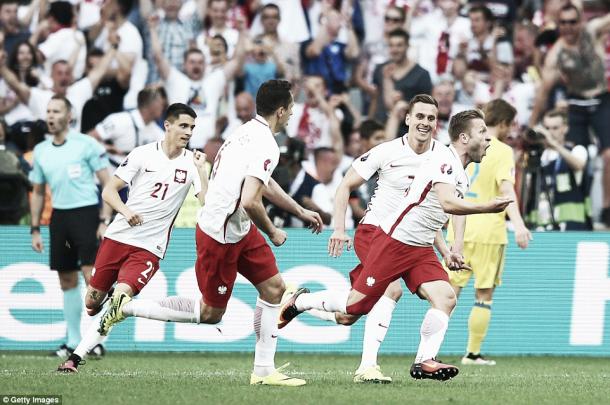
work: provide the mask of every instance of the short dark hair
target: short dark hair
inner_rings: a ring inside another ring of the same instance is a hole
[[[120,12],[122,16],[127,16],[131,11],[134,5],[134,0],[117,0]]]
[[[395,5],[391,5],[386,8],[386,12],[392,9],[398,12],[402,21],[405,21],[406,17],[406,14],[404,9]]]
[[[558,109],[553,109],[549,111],[548,111],[544,114],[544,118],[551,118],[558,117],[562,118],[563,122],[566,123],[568,122],[568,117],[565,111]]]
[[[495,18],[492,12],[486,5],[480,3],[476,3],[478,4],[474,4],[468,11],[468,14],[480,12],[483,16],[486,21],[488,22],[492,22],[496,19]]]
[[[14,4],[19,5],[20,3],[20,1],[18,0],[3,0],[5,1],[0,1],[0,10],[3,6],[8,5]]]
[[[278,14],[281,20],[281,12],[279,8],[279,6],[274,3],[269,3],[265,5],[264,5],[261,10],[261,16],[263,11],[271,9],[278,12]]]
[[[559,11],[559,13],[573,10],[576,11],[579,21],[581,17],[581,12],[578,7],[574,4],[570,2],[561,7]]]
[[[518,111],[513,106],[503,99],[496,99],[489,102],[483,106],[483,110],[486,126],[495,127],[501,124],[511,125]]]
[[[193,47],[190,47],[192,48],[188,48],[185,52],[184,50],[184,54],[183,58],[185,62],[189,55],[194,53],[204,55],[201,49]]]
[[[427,94],[418,94],[413,97],[409,102],[407,113],[411,113],[412,107],[417,103],[421,103],[434,105],[438,110],[438,102],[431,96]]]
[[[198,116],[193,109],[189,106],[185,104],[181,103],[174,103],[169,106],[166,112],[166,117],[165,119],[171,122],[179,118],[179,116],[183,114],[188,115],[194,119]]]
[[[313,154],[315,163],[316,162],[317,162],[321,154],[326,153],[336,153],[335,149],[334,149],[330,147],[319,147],[315,149],[314,148]]]
[[[151,86],[152,87],[146,87],[139,92],[137,96],[137,104],[138,108],[143,108],[149,105],[157,98],[163,96],[161,92],[159,87],[155,87]]]
[[[73,7],[71,3],[67,1],[53,1],[49,6],[48,15],[52,17],[60,24],[64,26],[68,26],[72,24],[72,22],[74,15]]]
[[[397,37],[402,38],[404,39],[406,44],[409,44],[410,36],[408,32],[400,28],[398,28],[389,32],[388,37],[390,38]]]
[[[88,52],[87,54],[87,58],[92,57],[103,57],[105,54],[105,52],[101,49],[97,47],[91,47]]]
[[[264,82],[260,87],[256,95],[256,109],[258,114],[264,117],[268,117],[281,107],[287,108],[292,100],[291,85],[287,80],[278,80],[274,79]]]
[[[384,126],[376,120],[369,119],[362,122],[360,126],[359,132],[361,139],[367,140],[371,138],[374,133],[380,130],[384,131]]]
[[[451,117],[448,130],[450,136],[451,142],[456,141],[461,133],[465,133],[469,131],[471,127],[471,121],[477,119],[484,119],[484,115],[481,110],[475,109],[471,109],[460,112],[456,114]]]
[[[71,112],[72,108],[72,103],[64,96],[58,94],[54,94],[51,98],[50,100],[59,100],[63,102],[68,112]]]

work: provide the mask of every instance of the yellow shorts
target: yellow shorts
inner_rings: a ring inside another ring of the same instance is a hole
[[[454,285],[465,288],[473,272],[475,277],[474,288],[479,289],[486,289],[501,285],[501,277],[503,270],[506,245],[498,244],[488,244],[468,242],[464,244],[464,256],[466,264],[470,266],[473,270],[451,271],[447,270],[449,274],[450,282]]]

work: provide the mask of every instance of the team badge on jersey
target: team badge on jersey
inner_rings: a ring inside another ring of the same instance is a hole
[[[187,173],[187,171],[186,170],[176,169],[175,172],[174,182],[183,184],[186,183]]]
[[[271,160],[270,159],[266,159],[268,160],[265,160],[264,165],[264,170],[267,171],[269,170],[269,165],[271,164]]]
[[[451,175],[452,173],[452,166],[448,164],[442,164],[440,168],[441,172],[441,173]]]

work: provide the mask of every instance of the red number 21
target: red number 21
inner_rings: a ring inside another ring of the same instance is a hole
[[[156,183],[154,187],[156,187],[155,188],[151,194],[151,196],[155,198],[159,198],[160,197],[156,194],[163,188],[164,188],[161,198],[163,201],[168,191],[169,184],[165,183],[166,184],[160,183]]]

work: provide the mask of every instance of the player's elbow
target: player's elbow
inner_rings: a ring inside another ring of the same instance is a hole
[[[245,211],[249,214],[257,209],[259,202],[254,198],[247,198],[243,200],[242,200],[241,204]]]

